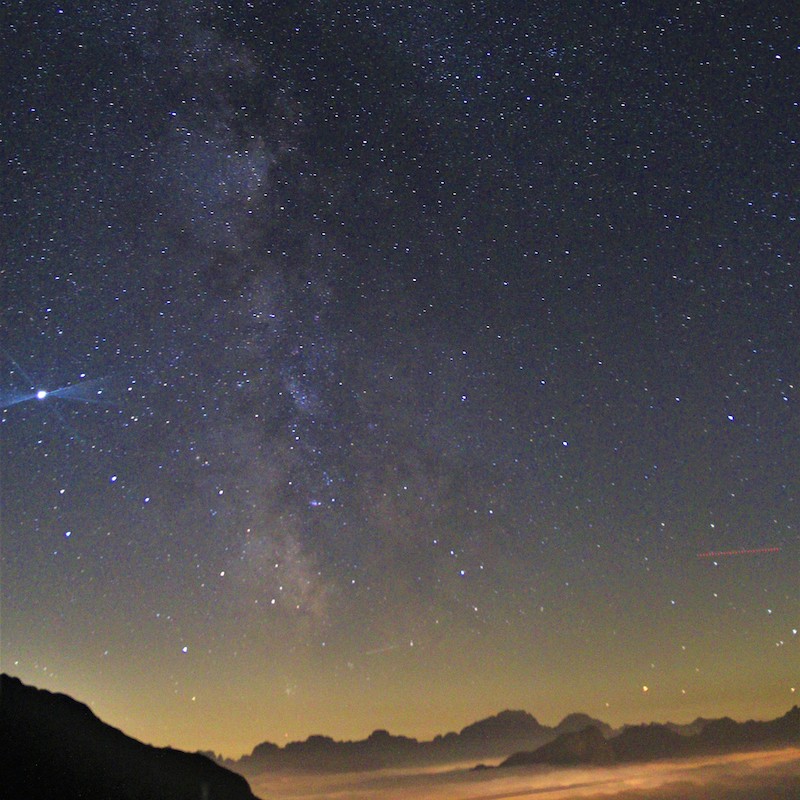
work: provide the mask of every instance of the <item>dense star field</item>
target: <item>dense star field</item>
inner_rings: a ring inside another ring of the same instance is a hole
[[[148,742],[240,754],[265,739],[282,742],[316,733],[355,739],[378,727],[422,738],[456,728],[505,708],[525,708],[549,725],[577,709],[614,723],[709,716],[773,717],[797,702],[800,679],[798,323],[800,44],[789,7],[738,2],[611,3],[131,2],[120,4],[12,2],[3,16],[1,450],[2,492],[2,670],[90,703],[101,718]]]

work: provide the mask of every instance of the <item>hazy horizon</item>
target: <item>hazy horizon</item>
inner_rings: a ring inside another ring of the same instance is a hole
[[[321,729],[310,729],[309,733],[297,739],[289,739],[285,737],[282,741],[263,739],[253,743],[253,747],[236,754],[230,754],[212,747],[196,748],[214,752],[226,759],[237,760],[243,756],[251,754],[254,747],[265,742],[270,742],[282,747],[291,742],[302,742],[313,736],[319,735],[329,737],[337,741],[364,741],[375,731],[384,730],[394,736],[404,736],[415,739],[420,742],[429,742],[437,736],[443,736],[448,733],[458,733],[464,728],[474,723],[494,716],[507,710],[529,712],[540,725],[554,728],[569,715],[575,713],[588,713],[579,709],[569,712],[554,720],[545,720],[533,712],[526,709],[501,709],[495,713],[469,719],[462,724],[442,728],[423,735],[417,735],[407,730],[392,730],[385,725],[377,724],[362,733],[350,736],[340,736]],[[731,718],[738,722],[744,722],[749,720],[766,721],[781,717],[798,704],[793,704],[770,715],[738,715],[722,711],[718,713],[698,714],[688,718],[640,719],[630,720],[614,723],[602,716],[588,715],[593,718],[608,724],[616,731],[628,726],[634,726],[646,724],[666,724],[687,725],[699,719],[710,719]],[[150,743],[165,747],[167,743]]]
[[[800,790],[800,747],[767,751],[609,767],[575,768],[526,767],[507,770],[475,772],[465,769],[398,770],[330,776],[264,776],[250,779],[251,788],[257,796],[277,800],[328,800],[339,797],[356,800],[491,800],[570,800],[574,798],[616,800],[792,800]]]
[[[448,733],[459,733],[466,727],[483,720],[497,716],[505,711],[523,712],[529,714],[542,726],[554,728],[572,714],[585,714],[586,712],[579,709],[566,713],[553,721],[549,721],[526,709],[502,709],[492,714],[471,718],[462,724],[448,728],[444,727],[427,735],[417,736],[407,731],[392,730],[383,725],[376,725],[363,733],[353,736],[339,736],[320,729],[314,729],[308,734],[297,739],[287,739],[280,741],[261,739],[253,743],[251,747],[238,753],[231,753],[212,746],[203,746],[183,748],[189,752],[211,752],[225,759],[235,761],[250,754],[257,745],[267,742],[283,747],[290,742],[302,742],[313,736],[325,736],[340,742],[366,740],[374,731],[387,731],[390,735],[414,738],[421,743],[431,742],[436,736],[443,736]],[[689,719],[650,719],[630,720],[616,724],[602,716],[588,715],[601,722],[609,724],[615,733],[627,726],[654,724],[665,724],[688,725],[699,718],[708,719],[733,718],[736,722],[757,721],[769,721],[782,717],[798,704],[793,705],[768,717],[751,715],[739,716],[725,712],[697,715]],[[137,735],[134,731],[121,727],[123,733],[147,744],[157,747],[177,747],[168,737],[165,741],[150,740]],[[114,727],[120,727],[104,716],[90,699],[69,695],[75,700],[88,706],[101,721]],[[428,771],[439,771],[453,768],[452,762],[443,762],[444,766],[438,765],[430,767]],[[487,764],[498,764],[503,758],[487,758],[482,761]],[[463,766],[474,766],[474,762],[465,762]],[[47,689],[45,685],[34,688]]]

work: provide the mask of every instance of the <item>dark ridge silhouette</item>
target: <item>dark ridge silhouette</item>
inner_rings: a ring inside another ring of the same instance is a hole
[[[555,728],[543,725],[527,712],[507,710],[466,726],[460,731],[439,735],[428,741],[393,735],[384,730],[376,731],[363,741],[338,741],[326,736],[315,735],[302,742],[292,742],[283,747],[267,742],[257,745],[251,753],[236,761],[218,761],[223,765],[249,776],[268,771],[329,772],[417,766],[513,756],[512,764],[533,763],[608,763],[612,761],[646,761],[661,757],[677,757],[694,753],[757,747],[759,742],[791,741],[792,711],[782,721],[737,723],[730,720],[709,720],[698,718],[688,725],[662,724],[626,726],[617,732],[606,723],[582,713],[569,714]],[[586,734],[586,728],[592,728],[611,744],[611,751],[603,745],[594,733]],[[553,742],[553,748],[540,749]]]
[[[0,679],[0,797],[16,800],[113,800],[156,800],[162,798],[172,800],[255,800],[245,779],[225,769],[202,755],[146,745],[99,720],[88,707],[63,694],[57,694],[25,685],[19,679],[3,674]]]
[[[800,742],[800,707],[794,706],[786,715],[771,721],[749,721],[738,723],[728,717],[717,720],[709,721],[696,738],[710,749],[722,748],[726,749],[768,745],[772,743],[787,742],[795,743]]]
[[[649,724],[627,727],[619,734],[610,740],[616,759],[620,761],[645,761],[663,757],[683,756],[691,754],[694,737],[684,736],[661,724]]]
[[[517,752],[501,763],[499,767],[514,767],[538,764],[562,765],[573,764],[621,763],[754,750],[783,745],[800,745],[800,708],[796,705],[782,717],[767,722],[751,721],[740,723],[729,718],[705,721],[697,734],[682,734],[675,731],[671,725],[652,724],[626,727],[617,735],[605,740],[599,729],[592,726],[579,733],[567,733],[531,752]]]
[[[534,717],[526,712],[506,710],[496,715],[468,725],[458,733],[452,732],[421,742],[413,738],[393,735],[384,730],[376,730],[367,739],[355,741],[337,741],[325,736],[314,735],[302,742],[292,742],[283,747],[267,742],[257,745],[251,753],[234,762],[223,762],[227,766],[250,775],[269,770],[283,771],[323,772],[378,769],[389,767],[418,766],[481,758],[502,757],[519,749],[536,747],[554,738],[556,729],[541,725]]]
[[[608,738],[614,735],[615,731],[609,724],[600,720],[594,718],[584,713],[573,713],[568,715],[555,727],[554,731],[556,734],[573,733],[577,733],[584,730],[588,727],[592,726],[598,729],[602,733],[604,737]]]
[[[494,716],[473,723],[463,728],[459,735],[461,742],[478,742],[482,744],[501,738],[521,738],[549,733],[550,729],[542,725],[530,714],[524,711],[516,710],[505,710]]]
[[[582,764],[612,764],[616,759],[615,753],[610,743],[603,735],[599,728],[592,725],[580,731],[565,733],[531,753],[517,753],[509,757],[501,766],[510,767],[534,764],[569,765]]]
[[[325,736],[314,735],[302,742],[293,742],[281,747],[269,742],[257,745],[251,753],[236,761],[218,761],[226,766],[248,775],[254,775],[268,770],[281,771],[323,772],[377,769],[391,767],[421,766],[483,758],[499,758],[520,750],[530,750],[551,741],[561,733],[576,732],[592,724],[607,736],[614,730],[606,723],[581,713],[568,715],[554,728],[540,724],[531,714],[520,710],[506,710],[466,726],[461,731],[438,735],[428,741],[393,735],[384,730],[376,730],[366,740],[350,741],[337,741]]]
[[[700,733],[709,722],[714,721],[706,718],[698,717],[693,722],[685,724],[678,724],[670,722],[665,723],[666,726],[675,732],[685,736],[694,735]]]

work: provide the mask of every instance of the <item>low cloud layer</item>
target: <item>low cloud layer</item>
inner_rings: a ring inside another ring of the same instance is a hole
[[[572,769],[523,768],[512,770],[469,771],[468,766],[419,772],[401,770],[331,776],[266,776],[250,782],[256,795],[276,800],[338,798],[357,800],[525,800],[707,800],[791,800],[800,797],[800,748],[782,750],[670,761],[612,768]]]

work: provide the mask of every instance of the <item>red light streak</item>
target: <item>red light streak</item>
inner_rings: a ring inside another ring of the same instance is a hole
[[[781,547],[762,547],[764,548],[746,549],[741,549],[722,551],[709,551],[698,554],[697,558],[704,558],[721,557],[747,555],[754,555],[781,552]]]

